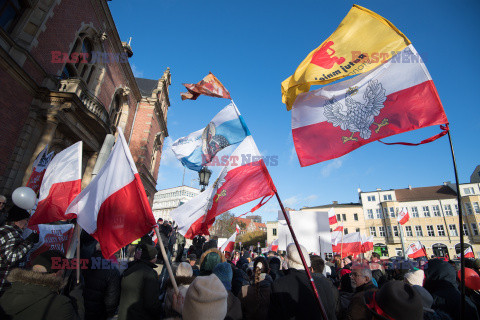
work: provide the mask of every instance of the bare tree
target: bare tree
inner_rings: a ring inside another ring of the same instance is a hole
[[[231,236],[235,230],[234,215],[228,211],[226,211],[226,212],[217,217],[215,222],[210,231],[211,235],[214,235],[220,238],[227,238]]]

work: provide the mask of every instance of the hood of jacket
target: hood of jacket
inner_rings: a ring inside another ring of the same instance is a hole
[[[430,283],[438,281],[445,281],[451,284],[456,287],[457,286],[456,277],[456,273],[454,267],[447,262],[443,261],[439,259],[433,259],[429,261],[427,267],[425,270],[426,283],[428,282]]]

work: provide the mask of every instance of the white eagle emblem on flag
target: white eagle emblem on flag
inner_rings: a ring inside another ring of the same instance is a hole
[[[364,93],[364,103],[359,102],[351,98],[352,90],[347,90],[345,104],[340,103],[334,97],[326,102],[324,106],[324,114],[328,122],[333,124],[335,127],[340,126],[342,130],[347,130],[352,133],[350,137],[342,137],[343,143],[350,141],[358,141],[358,138],[354,137],[355,132],[359,132],[360,137],[364,139],[369,139],[371,135],[371,131],[370,126],[373,124],[377,126],[374,132],[378,133],[380,128],[388,124],[388,119],[383,119],[381,123],[375,123],[374,117],[380,115],[380,110],[384,107],[384,103],[386,99],[385,90],[382,85],[378,80],[370,80]],[[359,90],[353,90],[355,93]]]

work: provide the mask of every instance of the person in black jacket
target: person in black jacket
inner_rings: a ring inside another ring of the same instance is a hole
[[[85,320],[95,320],[106,319],[114,316],[118,307],[120,296],[120,284],[121,280],[120,273],[116,266],[112,264],[110,260],[105,260],[102,256],[99,244],[97,244],[97,249],[92,256],[87,270],[85,270],[84,276],[85,282],[83,294],[85,307]]]
[[[312,288],[307,274],[304,270],[300,256],[294,244],[289,244],[287,248],[287,258],[288,270],[286,270],[284,276],[274,281],[272,285],[268,315],[268,319],[276,320],[283,319],[318,319],[321,311]],[[338,308],[338,291],[333,285],[331,281],[327,279],[322,275],[312,275],[319,296],[329,320],[337,320],[336,315]],[[306,249],[301,245],[301,250],[308,267],[311,267],[310,258]]]
[[[124,271],[121,283],[121,292],[118,316],[118,320],[139,320],[160,319],[163,312],[161,301],[159,300],[160,290],[157,274],[154,270],[157,252],[155,247],[144,244],[137,246],[135,254],[135,261],[130,262],[126,271]]]

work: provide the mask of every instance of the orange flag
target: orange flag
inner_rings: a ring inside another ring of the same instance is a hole
[[[181,93],[182,100],[190,99],[191,100],[196,100],[201,94],[213,97],[232,99],[228,91],[218,79],[209,71],[209,74],[196,84],[182,84],[187,88],[188,92]]]

